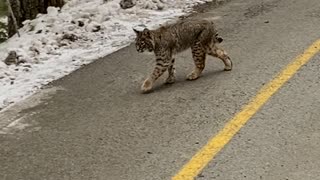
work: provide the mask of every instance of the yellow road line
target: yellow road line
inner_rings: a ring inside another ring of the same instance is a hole
[[[264,105],[273,94],[287,82],[290,78],[320,50],[320,38],[310,46],[304,53],[300,55],[291,63],[277,75],[274,79],[264,86],[262,88],[254,98],[237,114],[233,117],[217,135],[210,139],[208,143],[197,152],[192,158],[171,180],[193,180],[203,169],[232,138],[257,111]]]

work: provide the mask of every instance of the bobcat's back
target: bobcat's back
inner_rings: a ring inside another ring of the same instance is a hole
[[[179,52],[191,47],[194,43],[199,41],[204,44],[209,44],[212,40],[217,42],[216,36],[217,32],[212,22],[207,20],[183,20],[176,23],[165,26],[153,31],[154,36],[154,40],[155,48],[170,48],[175,52]]]

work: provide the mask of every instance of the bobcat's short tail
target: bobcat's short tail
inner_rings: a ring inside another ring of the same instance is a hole
[[[223,38],[221,36],[220,38],[218,34],[216,34],[215,37],[218,43],[219,43],[223,42]]]
[[[219,36],[216,30],[216,28],[214,23],[211,19],[211,27],[215,32],[215,37],[214,37],[216,41],[214,41],[220,43],[223,42],[223,38]]]

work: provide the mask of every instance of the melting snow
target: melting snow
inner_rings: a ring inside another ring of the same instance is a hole
[[[104,0],[69,0],[65,6],[61,9],[52,7],[48,7],[48,14],[39,14],[36,19],[24,21],[24,27],[20,29],[21,38],[14,36],[4,43],[0,44],[0,111],[9,106],[31,95],[40,88],[52,81],[62,77],[81,67],[82,65],[87,64],[118,50],[130,44],[133,40],[135,35],[131,28],[143,24],[151,28],[166,22],[169,20],[182,15],[190,11],[192,6],[199,3],[203,3],[209,0],[137,0],[137,5],[132,8],[124,10],[120,8],[119,4],[120,0],[115,0],[104,2]],[[10,50],[15,50],[18,54],[19,60],[24,63],[8,66],[3,62]],[[164,9],[160,11],[155,10],[159,6]]]

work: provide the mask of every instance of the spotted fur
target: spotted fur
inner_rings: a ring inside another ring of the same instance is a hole
[[[141,88],[143,92],[147,92],[151,90],[155,81],[167,70],[169,75],[166,81],[168,83],[174,83],[175,79],[174,55],[183,51],[189,48],[191,48],[193,58],[195,65],[194,69],[187,77],[188,80],[195,80],[200,76],[205,66],[206,55],[208,55],[219,58],[224,62],[226,71],[230,71],[232,68],[232,62],[224,50],[216,46],[216,44],[220,43],[224,40],[219,36],[212,21],[205,20],[182,20],[172,24],[166,25],[154,30],[150,30],[146,28],[142,31],[138,31],[134,29],[136,36],[135,43],[137,51],[141,53],[145,51],[154,52],[156,59],[156,64],[154,69],[150,76],[145,80]]]

